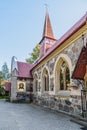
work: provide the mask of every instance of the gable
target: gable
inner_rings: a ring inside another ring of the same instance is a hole
[[[75,79],[79,79],[83,80],[86,72],[87,58],[87,46],[85,47],[83,47],[78,60],[76,66],[72,75],[72,78]]]

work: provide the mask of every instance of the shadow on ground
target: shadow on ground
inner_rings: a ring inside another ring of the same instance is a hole
[[[87,127],[82,127],[79,129],[83,130],[87,130]]]

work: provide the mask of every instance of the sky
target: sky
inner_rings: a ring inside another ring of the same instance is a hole
[[[45,3],[46,4],[48,5],[48,10],[55,38],[58,39],[72,27],[86,12],[87,10],[87,0],[0,0],[0,71],[5,61],[7,64],[10,71],[11,65],[11,60],[12,56],[16,56],[18,61],[26,62],[25,61],[25,59],[29,57],[29,52],[30,54],[38,42],[39,43],[42,37],[44,23],[46,11]]]

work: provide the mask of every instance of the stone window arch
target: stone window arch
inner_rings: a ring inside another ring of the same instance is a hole
[[[36,92],[38,91],[38,74],[36,72],[34,75],[34,81],[33,85],[34,83],[33,87],[33,91]]]
[[[54,68],[54,87],[55,85],[54,90],[55,94],[56,93],[60,90],[67,90],[70,85],[72,81],[71,77],[72,69],[72,63],[70,58],[65,54],[60,54],[57,60],[56,61]]]
[[[42,74],[42,92],[48,92],[49,90],[49,74],[47,69],[45,68],[44,67]]]

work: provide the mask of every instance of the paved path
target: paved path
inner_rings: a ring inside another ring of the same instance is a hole
[[[47,110],[44,110],[40,107],[36,106],[32,104],[14,104],[3,101],[0,100],[0,130],[80,130],[81,126],[72,122],[70,122],[70,117],[65,115],[65,114],[51,112]]]

